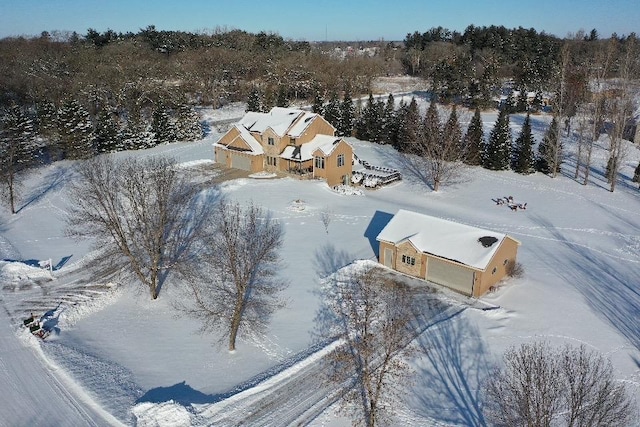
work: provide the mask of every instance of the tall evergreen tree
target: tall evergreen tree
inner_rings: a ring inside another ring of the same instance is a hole
[[[324,99],[322,95],[319,90],[316,90],[312,107],[312,111],[317,114],[324,115]]]
[[[632,182],[636,183],[640,183],[640,162],[637,167],[636,167],[634,171],[634,175],[632,179]]]
[[[535,172],[535,167],[536,163],[533,149],[534,143],[534,139],[532,133],[529,114],[527,114],[519,135],[515,142],[511,167],[516,172],[522,174],[530,174]]]
[[[178,113],[175,125],[176,133],[176,137],[178,141],[194,141],[202,139],[203,135],[202,127],[200,121],[200,117],[194,109],[187,105],[183,105],[178,109]]]
[[[482,164],[484,143],[484,132],[483,125],[479,108],[476,108],[464,138],[464,147],[463,162],[468,165],[474,166],[478,166]]]
[[[324,118],[333,126],[337,129],[339,125],[340,119],[340,102],[338,96],[335,92],[331,94],[329,102],[325,105],[324,110]]]
[[[442,142],[444,146],[449,148],[444,153],[446,154],[444,158],[445,161],[459,161],[463,156],[462,130],[461,129],[457,113],[456,105],[454,104],[451,109],[449,117],[442,130]]]
[[[536,169],[541,172],[547,174],[553,174],[554,168],[557,173],[560,169],[562,155],[562,150],[559,133],[558,122],[555,116],[554,116],[551,123],[538,147],[538,151],[536,159]]]
[[[430,147],[436,147],[441,144],[442,127],[440,120],[436,102],[432,100],[427,110],[422,124],[421,131],[423,134],[424,142]]]
[[[515,111],[518,112],[524,112],[528,111],[528,95],[526,90],[523,86],[519,91],[518,98],[517,96]]]
[[[340,117],[338,125],[338,135],[343,136],[352,136],[353,132],[355,108],[351,97],[350,90],[347,88],[345,91],[342,102],[340,105]]]
[[[276,99],[276,106],[279,107],[288,107],[290,104],[289,94],[288,93],[287,88],[284,84],[280,84],[278,88]]]
[[[170,117],[168,108],[163,103],[159,103],[154,110],[152,116],[151,131],[154,132],[156,144],[168,143],[176,141],[176,133],[175,126]]]
[[[421,124],[419,108],[414,97],[402,113],[398,134],[398,147],[399,151],[413,153],[417,151],[414,145],[418,143],[418,136]]]
[[[500,109],[500,111],[494,127],[491,132],[489,140],[484,149],[483,167],[492,170],[505,170],[509,169],[511,160],[511,150],[512,138],[509,123],[509,115],[506,108]]]
[[[260,90],[257,86],[252,86],[252,87],[247,99],[247,103],[246,112],[258,112],[262,111],[262,94]]]
[[[386,144],[392,144],[397,133],[397,125],[395,107],[395,101],[393,96],[394,95],[390,93],[387,99],[383,113],[382,122],[382,142]]]
[[[98,153],[103,153],[117,151],[120,145],[119,137],[120,135],[118,125],[113,115],[115,114],[105,109],[99,113],[96,119],[96,127],[94,133],[94,144]]]
[[[18,178],[20,173],[35,163],[36,159],[36,153],[39,147],[36,142],[33,121],[18,105],[13,105],[2,112],[0,122],[0,179],[12,213],[16,213],[16,200],[20,187]]]
[[[63,156],[72,159],[88,158],[94,154],[93,139],[93,128],[88,111],[74,99],[71,99],[66,101],[59,110],[57,115],[58,123],[58,132],[63,153]]]

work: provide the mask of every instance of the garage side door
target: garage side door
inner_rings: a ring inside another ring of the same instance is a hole
[[[429,257],[427,265],[427,280],[450,288],[466,295],[471,295],[473,283],[473,271],[457,265]]]
[[[227,151],[221,149],[216,151],[216,162],[222,164],[226,166],[227,162]]]
[[[248,171],[251,171],[251,160],[249,157],[231,153],[231,167],[233,168],[240,169]]]

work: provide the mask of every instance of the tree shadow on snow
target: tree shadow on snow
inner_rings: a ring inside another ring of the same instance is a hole
[[[194,389],[184,381],[168,387],[157,387],[149,390],[142,396],[136,400],[136,404],[141,403],[159,403],[166,402],[171,400],[182,405],[215,403],[214,402],[221,400],[215,395],[209,395]]]
[[[58,166],[49,171],[46,175],[42,177],[40,184],[29,191],[24,197],[24,204],[17,209],[18,213],[30,205],[37,202],[49,193],[61,187],[68,179],[72,175],[71,168],[68,166],[57,165]]]
[[[421,367],[416,368],[416,382],[411,389],[411,393],[416,412],[430,418],[449,424],[471,426],[487,426],[484,418],[481,392],[484,379],[493,366],[488,357],[486,348],[477,329],[462,317],[458,316],[440,323],[423,334],[415,341],[423,355]]]
[[[532,220],[547,229],[557,241],[570,251],[570,256],[559,257],[556,250],[549,250],[545,256],[555,259],[557,263],[555,273],[564,280],[575,287],[584,297],[586,303],[598,314],[630,341],[636,348],[640,350],[640,323],[636,320],[640,311],[640,270],[630,266],[629,261],[616,257],[616,253],[608,254],[602,254],[582,245],[576,244],[569,240],[563,233],[546,220],[538,216],[533,216]]]

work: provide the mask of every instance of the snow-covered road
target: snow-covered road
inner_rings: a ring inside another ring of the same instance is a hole
[[[19,425],[30,426],[106,426],[121,425],[118,421],[96,405],[82,392],[77,393],[78,387],[60,370],[50,364],[43,364],[43,355],[36,353],[40,351],[38,346],[29,344],[29,339],[38,339],[27,336],[24,343],[17,336],[11,326],[11,320],[3,299],[0,300],[0,392],[3,402],[0,406],[0,426],[15,426]]]

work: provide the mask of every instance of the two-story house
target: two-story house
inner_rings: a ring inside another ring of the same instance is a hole
[[[294,175],[324,179],[329,186],[349,184],[352,172],[353,156],[353,149],[343,138],[335,136],[335,128],[318,114],[296,109],[275,107],[268,113],[249,112],[214,144],[215,162],[223,164],[227,167],[241,169],[253,172],[282,172]]]

